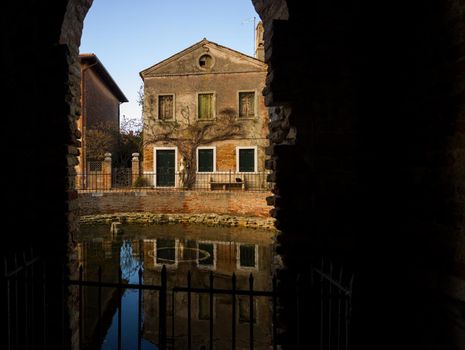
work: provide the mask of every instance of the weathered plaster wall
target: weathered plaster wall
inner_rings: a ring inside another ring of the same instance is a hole
[[[197,93],[208,92],[215,93],[215,115],[218,116],[228,109],[232,109],[234,113],[238,115],[239,106],[238,91],[254,91],[256,98],[256,114],[255,118],[241,120],[243,132],[231,142],[217,142],[217,169],[221,171],[236,170],[235,147],[254,145],[260,148],[258,165],[258,171],[264,171],[264,149],[269,144],[267,139],[268,131],[267,124],[268,112],[261,92],[265,86],[266,67],[261,63],[252,59],[252,64],[235,53],[226,53],[222,50],[217,49],[215,44],[208,44],[209,51],[205,51],[202,47],[186,54],[164,67],[157,69],[154,76],[147,75],[144,80],[144,116],[148,123],[150,130],[159,130],[162,122],[158,121],[158,94],[174,94],[175,108],[175,120],[180,123],[185,123],[185,116],[189,116],[191,123],[197,119]],[[168,143],[158,142],[154,144],[148,143],[144,148],[144,160],[143,167],[144,171],[154,171],[153,151],[155,146],[168,146]],[[210,71],[201,70],[197,65],[198,57],[207,52],[214,57],[215,63]],[[150,136],[145,136],[147,141]],[[232,149],[227,145],[233,145]]]

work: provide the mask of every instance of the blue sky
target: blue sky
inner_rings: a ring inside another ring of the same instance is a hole
[[[141,117],[140,108],[137,104],[137,93],[142,82],[139,76],[140,71],[188,47],[204,38],[252,56],[254,49],[254,16],[257,23],[259,18],[254,9],[251,0],[95,0],[85,20],[80,50],[81,53],[95,53],[130,101],[121,105],[121,114],[133,118]]]

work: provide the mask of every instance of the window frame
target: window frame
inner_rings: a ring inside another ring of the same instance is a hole
[[[197,320],[202,322],[203,321],[210,321],[210,318],[204,319],[205,318],[200,318],[200,303],[201,295],[204,295],[208,300],[209,303],[209,294],[201,293],[196,293],[197,295]],[[216,319],[216,305],[217,299],[216,295],[213,295],[213,321],[217,320]],[[208,307],[209,309],[209,304]]]
[[[179,178],[178,173],[179,175],[178,156],[178,148],[177,146],[169,147],[158,146],[154,146],[153,149],[153,170],[154,168],[153,175],[154,173],[153,179],[154,183],[153,184],[154,188],[178,188],[179,186]],[[174,186],[164,187],[166,186],[157,186],[157,150],[174,150],[175,152],[175,181]]]
[[[207,71],[211,70],[214,66],[216,62],[215,58],[210,52],[206,51],[207,52],[203,52],[197,57],[196,62],[197,67],[203,71]],[[200,65],[200,61],[203,56],[209,56],[211,60],[211,63],[209,67]]]
[[[176,95],[173,93],[160,93],[156,95],[157,99],[157,104],[156,113],[157,115],[156,120],[159,122],[175,122],[176,120]],[[160,116],[160,97],[164,97],[162,96],[172,96],[173,98],[173,118],[171,119],[161,119]]]
[[[255,90],[239,90],[238,89],[236,98],[237,100],[237,112],[238,110],[237,118],[240,120],[247,120],[256,119],[258,115],[258,110],[257,95],[257,91]],[[248,117],[241,117],[240,114],[240,94],[243,93],[254,93],[254,114],[252,117],[246,116]]]
[[[196,92],[196,120],[199,121],[211,121],[216,119],[216,114],[217,116],[216,109],[216,92],[214,91],[199,91],[201,92]],[[210,118],[199,118],[199,106],[200,108],[199,100],[199,96],[202,95],[206,95],[211,93],[212,97],[212,117]]]
[[[208,174],[215,173],[216,171],[216,147],[214,146],[199,146],[198,148],[197,146],[196,157],[196,172],[199,174]],[[210,172],[203,171],[199,171],[199,150],[208,150],[211,149],[213,150],[213,170]]]
[[[212,270],[216,270],[217,254],[217,247],[216,242],[212,241],[208,241],[202,240],[204,241],[197,241],[197,251],[196,262],[197,266],[199,269]],[[212,244],[213,246],[213,265],[203,265],[199,263],[199,244]]]
[[[253,243],[254,248],[254,255],[255,265],[254,267],[246,266],[242,266],[240,260],[240,247],[243,246],[251,246],[252,244],[240,243],[238,245],[237,243],[236,262],[236,267],[238,271],[257,271],[259,270],[258,259],[258,245]]]
[[[161,239],[163,240],[165,238],[156,238],[158,239],[153,239],[153,254],[154,260],[153,260],[155,269],[156,268],[160,268],[160,269],[164,266],[168,269],[175,269],[178,267],[178,263],[179,255],[178,257],[179,243],[179,239],[174,239],[175,243],[174,252],[175,250],[175,262],[172,264],[161,263],[157,263],[157,259],[158,255],[157,254],[157,250],[158,240]]]
[[[257,173],[258,171],[258,147],[256,146],[237,146],[236,149],[236,172],[239,173],[248,174]],[[242,150],[243,149],[254,149],[254,170],[250,172],[248,172],[240,171],[240,160],[239,158],[240,154],[240,150]]]

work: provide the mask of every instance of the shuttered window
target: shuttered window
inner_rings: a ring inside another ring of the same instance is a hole
[[[255,115],[255,92],[240,92],[239,95],[239,117],[242,118],[253,118]]]
[[[213,243],[199,243],[198,245],[199,255],[198,260],[198,264],[201,266],[213,267],[215,262],[214,261],[214,247]]]
[[[213,105],[214,97],[213,93],[203,93],[198,95],[198,118],[201,119],[213,119],[214,117],[214,107]]]
[[[156,249],[157,249],[156,254],[156,263],[159,264],[175,264],[176,262],[176,244],[175,240],[163,239],[158,239],[156,243],[157,244]]]
[[[214,170],[214,150],[212,149],[199,149],[198,152],[198,172],[213,172]]]
[[[240,245],[239,259],[240,267],[247,267],[251,268],[256,267],[255,245]]]
[[[158,98],[158,118],[161,120],[173,120],[174,118],[174,100],[173,95],[160,95]]]
[[[249,149],[239,149],[238,155],[239,159],[238,160],[239,166],[238,168],[239,172],[254,172],[255,170],[255,151],[254,147]]]

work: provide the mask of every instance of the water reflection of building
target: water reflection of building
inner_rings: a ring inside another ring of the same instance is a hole
[[[222,241],[203,236],[198,240],[163,235],[143,241],[144,267],[144,283],[160,285],[160,271],[163,264],[168,268],[168,292],[175,286],[187,287],[187,272],[191,271],[193,288],[208,288],[210,271],[214,275],[214,288],[232,289],[231,276],[236,273],[237,289],[248,290],[250,272],[254,277],[254,290],[271,290],[271,243],[258,240],[244,241]],[[193,293],[191,315],[193,349],[208,348],[209,341],[210,307],[208,294]],[[230,295],[215,295],[213,301],[214,335],[215,349],[228,349],[231,343],[232,299]],[[174,323],[174,340],[176,349],[187,349],[187,293],[177,293],[172,300],[172,294],[168,294],[168,337],[172,336],[172,326]],[[271,317],[270,300],[265,297],[254,297],[254,327],[255,349],[268,349],[271,343]],[[154,292],[144,292],[144,338],[154,342],[158,341],[158,294]],[[249,343],[249,296],[236,296],[236,340],[237,348],[247,347]],[[172,305],[174,299],[174,321]]]
[[[118,306],[118,293],[116,288],[101,288],[101,318],[98,317],[99,309],[98,303],[99,293],[99,289],[95,287],[82,287],[82,308],[83,312],[82,319],[82,342],[93,348],[98,348],[97,344],[101,344],[101,337],[105,335],[111,324],[112,318]],[[99,238],[78,243],[77,250],[79,261],[83,269],[83,280],[88,281],[98,281],[98,267],[101,266],[101,277],[103,282],[117,282],[120,263],[120,249],[121,243],[111,239]]]
[[[254,277],[254,290],[271,290],[271,265],[272,253],[271,242],[272,232],[249,229],[208,227],[201,225],[188,225],[174,224],[149,226],[125,225],[124,234],[112,238],[107,225],[81,226],[78,247],[79,260],[83,267],[85,280],[98,280],[97,268],[102,265],[102,282],[117,282],[118,267],[123,270],[123,280],[130,279],[137,284],[137,269],[142,259],[144,268],[143,279],[145,284],[161,285],[160,273],[163,265],[167,266],[168,290],[167,306],[168,316],[168,337],[172,336],[172,326],[174,320],[175,338],[175,349],[187,349],[187,293],[176,293],[174,300],[175,318],[172,312],[173,301],[171,292],[173,287],[186,287],[188,270],[192,275],[192,287],[209,288],[209,273],[213,272],[215,288],[231,289],[231,277],[234,272],[237,277],[237,289],[248,290],[250,272]],[[208,348],[210,315],[208,294],[200,294],[192,293],[192,349]],[[230,349],[231,339],[231,312],[232,304],[230,295],[215,295],[213,307],[215,349]],[[256,297],[254,305],[254,335],[256,349],[268,349],[271,342],[271,319],[270,300],[265,297]],[[83,287],[83,294],[83,337],[85,342],[94,341],[98,334],[98,287]],[[158,292],[143,291],[143,306],[144,318],[142,334],[143,338],[153,343],[158,344]],[[248,347],[249,317],[249,297],[236,296],[236,332],[237,348]],[[104,316],[102,326],[102,336],[107,334],[112,317],[117,310],[118,301],[116,289],[102,288],[102,312]],[[123,313],[123,339],[128,338],[129,319]],[[130,305],[137,305],[137,293],[132,293],[136,297]]]

